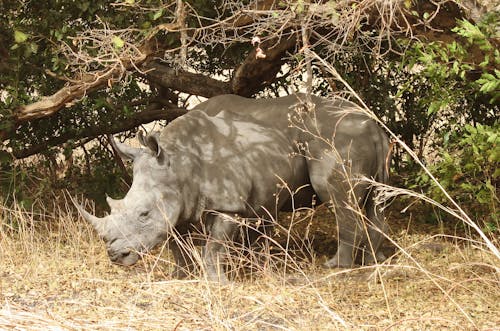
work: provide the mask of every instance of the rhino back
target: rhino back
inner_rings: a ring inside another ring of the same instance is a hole
[[[175,171],[181,182],[197,186],[194,190],[199,192],[205,201],[205,208],[219,211],[240,213],[244,216],[254,216],[255,210],[275,207],[277,186],[282,181],[295,188],[307,183],[305,161],[300,156],[294,156],[294,148],[284,133],[278,130],[260,125],[259,122],[246,119],[232,112],[223,112],[213,117],[195,110],[171,123],[160,137],[162,146],[171,157]]]
[[[196,110],[200,110],[211,116],[215,116],[221,112],[226,111],[250,118],[253,120],[260,122],[264,125],[285,130],[290,126],[290,116],[295,116],[297,107],[305,100],[305,95],[301,94],[292,95],[271,99],[252,99],[230,94],[226,94],[211,98],[195,107]],[[346,109],[351,109],[358,108],[356,104],[344,99],[336,99],[332,100],[319,97],[312,95],[311,100],[315,105],[315,113],[326,115],[327,114],[341,112]],[[329,116],[327,124],[334,126],[338,118]]]

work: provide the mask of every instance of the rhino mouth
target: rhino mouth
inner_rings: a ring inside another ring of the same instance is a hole
[[[135,264],[139,260],[140,256],[138,252],[129,249],[117,252],[108,252],[108,255],[112,263],[119,265],[126,266],[131,266]]]

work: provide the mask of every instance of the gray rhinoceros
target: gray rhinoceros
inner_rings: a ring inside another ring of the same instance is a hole
[[[312,96],[313,109],[304,107],[300,94],[274,99],[248,99],[233,95],[213,97],[171,123],[161,132],[140,139],[145,148],[135,148],[115,142],[121,156],[133,160],[133,183],[123,200],[108,199],[112,212],[103,218],[93,216],[78,206],[84,218],[90,222],[105,241],[111,261],[124,265],[131,265],[138,261],[140,255],[166,240],[173,232],[185,234],[192,225],[203,224],[208,234],[203,251],[204,266],[209,280],[227,281],[218,257],[224,249],[222,241],[232,239],[240,226],[232,220],[234,216],[245,219],[272,215],[290,203],[290,194],[302,188],[295,198],[311,202],[314,195],[329,206],[336,215],[339,233],[339,245],[335,256],[324,264],[329,267],[352,267],[359,255],[366,264],[385,259],[379,249],[385,235],[386,225],[382,212],[374,201],[374,191],[364,178],[372,178],[383,183],[387,182],[390,157],[388,138],[379,126],[354,104],[345,100],[329,100]],[[184,253],[177,245],[171,245],[180,278],[185,275],[182,268],[188,268]],[[364,208],[364,217],[360,212]]]

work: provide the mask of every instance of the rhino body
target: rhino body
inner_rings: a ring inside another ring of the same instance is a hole
[[[388,178],[389,143],[386,135],[379,126],[360,111],[353,103],[343,100],[332,101],[312,96],[313,110],[304,108],[300,95],[271,99],[254,100],[232,95],[223,95],[210,99],[171,123],[159,134],[153,134],[141,139],[142,144],[148,148],[134,148],[115,142],[121,156],[133,160],[133,184],[123,200],[108,199],[112,213],[101,220],[79,208],[84,217],[91,222],[107,244],[109,257],[114,262],[126,265],[134,264],[142,253],[165,241],[172,233],[185,234],[193,226],[202,223],[209,237],[204,243],[204,266],[210,280],[227,281],[218,258],[223,249],[222,242],[233,238],[239,227],[234,218],[269,218],[285,207],[310,204],[315,196],[329,205],[336,216],[339,232],[339,245],[335,256],[325,263],[329,267],[352,267],[358,254],[366,264],[384,260],[379,248],[386,230],[386,224],[382,213],[374,202],[371,187],[361,178],[366,177],[385,183]],[[171,247],[178,267],[176,274],[181,278],[189,268],[188,253],[174,243]],[[360,217],[358,206],[364,210],[365,217]]]

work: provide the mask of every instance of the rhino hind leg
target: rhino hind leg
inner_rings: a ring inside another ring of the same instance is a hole
[[[379,227],[384,228],[385,223],[381,214],[373,205],[371,193],[368,184],[356,180],[341,166],[336,166],[335,157],[325,157],[320,161],[316,160],[308,162],[309,172],[312,186],[322,201],[329,201],[331,210],[335,215],[338,232],[338,248],[336,254],[323,265],[328,268],[341,267],[352,267],[356,264],[379,260],[378,249],[383,237],[375,228]],[[371,210],[364,218],[363,205],[368,200]],[[375,256],[370,253],[374,252]]]
[[[365,237],[362,224],[358,214],[350,207],[342,207],[347,202],[344,200],[338,201],[338,195],[337,193],[335,201],[330,209],[331,209],[335,216],[337,224],[338,240],[338,247],[334,257],[325,262],[324,266],[330,268],[350,268],[355,266],[360,248]]]
[[[347,202],[342,199],[343,195],[337,192],[335,205],[331,207],[336,215],[339,240],[337,252],[334,257],[327,261],[324,265],[329,268],[342,267],[352,267],[357,264],[366,265],[370,265],[383,262],[386,258],[380,249],[385,237],[387,226],[383,213],[378,206],[374,203],[372,194],[366,186],[362,184],[358,184],[360,189],[353,191],[357,192],[358,204],[350,207],[341,207]],[[361,206],[362,199],[359,199],[363,193],[368,191],[364,208]],[[366,212],[364,217],[360,216],[362,209]]]
[[[327,268],[350,268],[354,266],[355,256],[356,251],[351,244],[346,243],[341,241],[339,241],[338,247],[337,251],[333,257],[325,262],[323,266]]]
[[[365,205],[367,221],[367,235],[362,262],[363,264],[368,265],[379,263],[385,261],[386,257],[380,249],[385,238],[388,228],[383,212],[379,206],[374,202],[374,192],[370,190]]]

